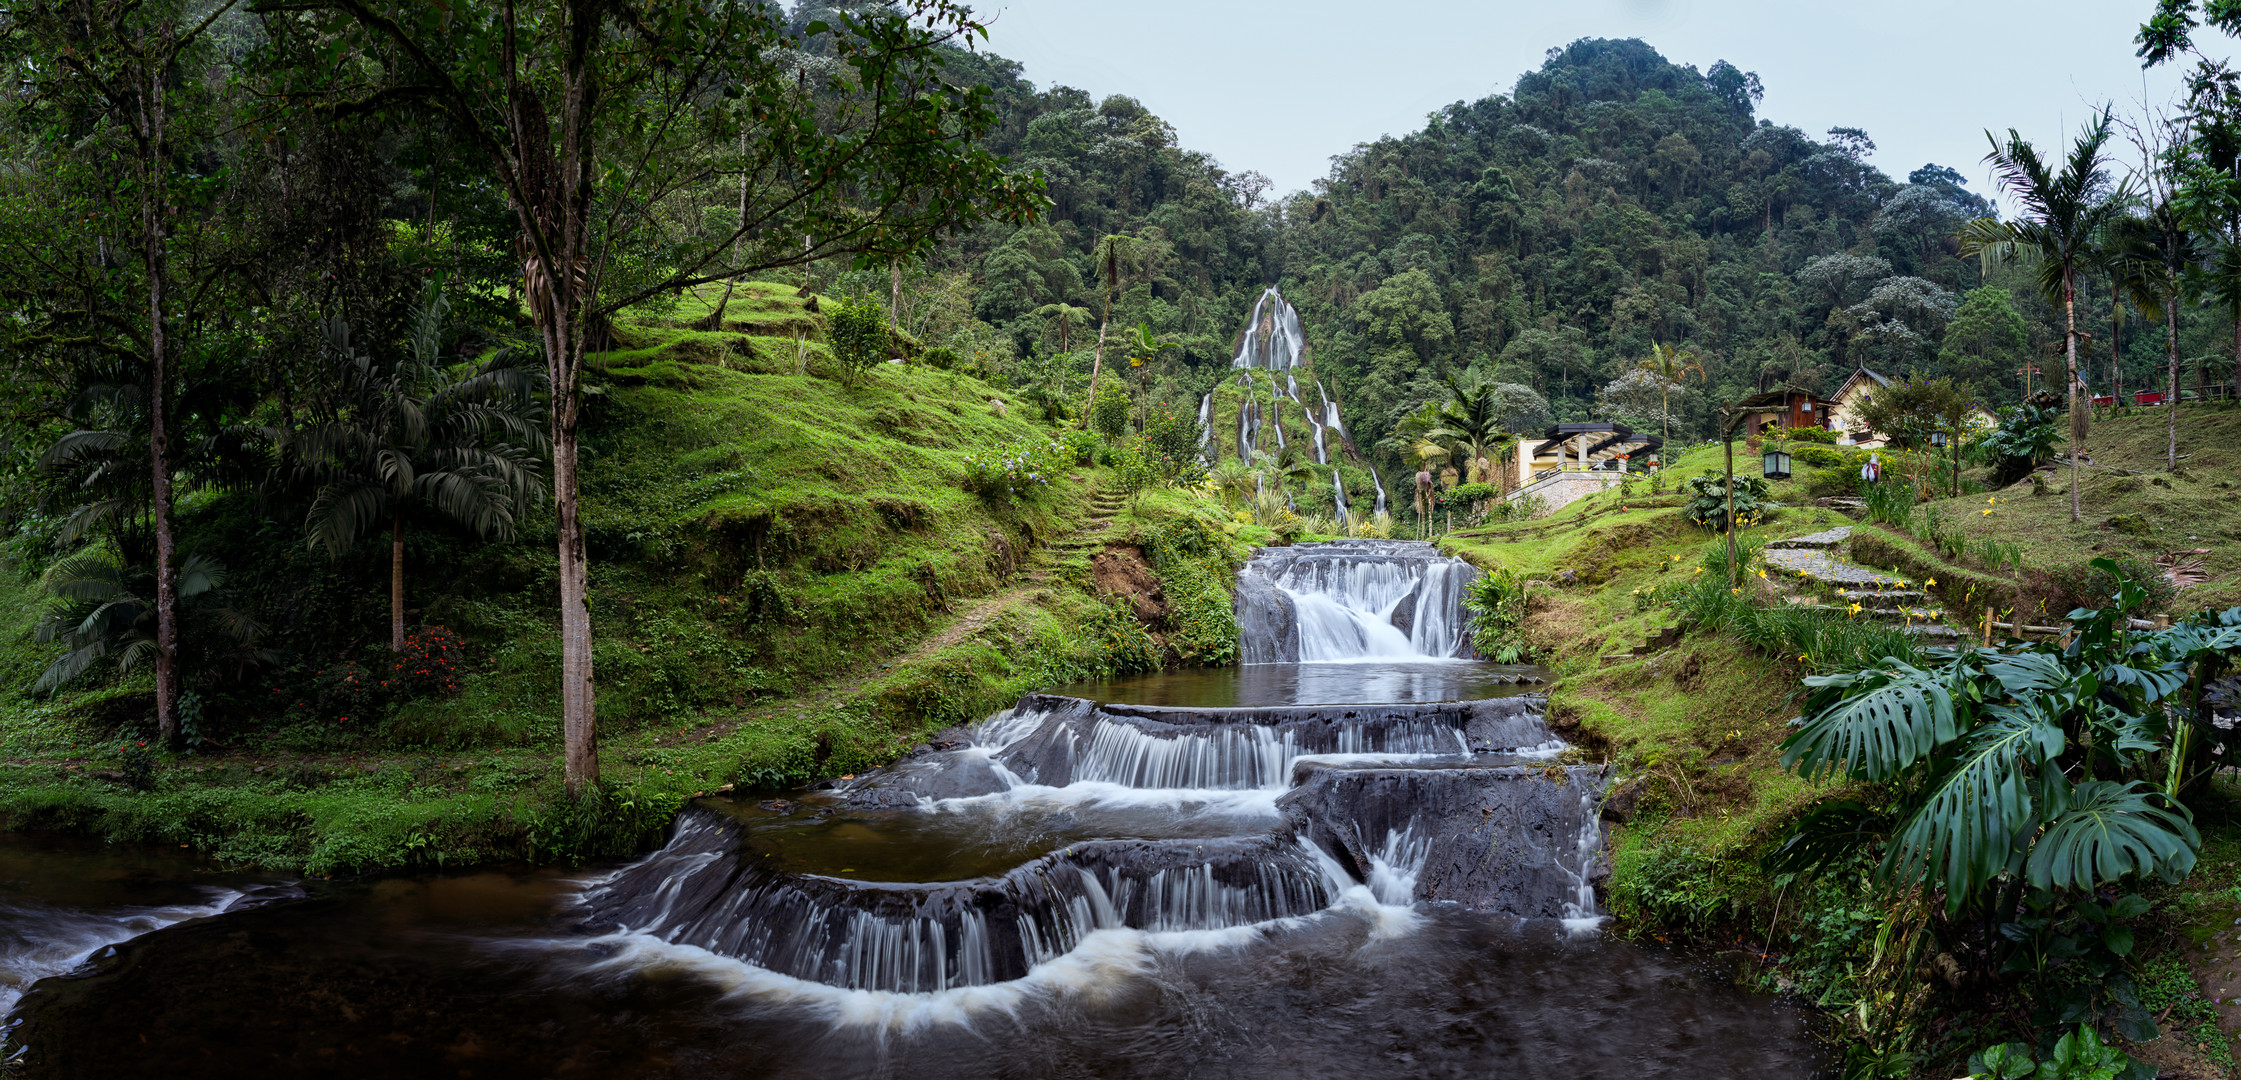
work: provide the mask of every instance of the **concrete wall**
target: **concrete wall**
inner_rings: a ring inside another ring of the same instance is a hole
[[[1508,498],[1513,501],[1529,496],[1536,497],[1543,501],[1550,512],[1588,495],[1607,490],[1620,484],[1632,474],[1623,472],[1598,470],[1586,471],[1575,470],[1561,473],[1512,493]]]

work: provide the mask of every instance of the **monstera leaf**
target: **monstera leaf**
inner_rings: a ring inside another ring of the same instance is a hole
[[[1800,722],[1799,729],[1782,744],[1782,764],[1808,779],[1840,772],[1858,779],[1881,781],[1891,779],[1926,755],[1957,738],[1961,730],[1950,685],[1954,677],[1953,668],[1922,669],[1893,659],[1887,667],[1846,675],[1808,677],[1807,685],[1848,689],[1850,693]]]
[[[1989,710],[1990,721],[1973,731],[1952,763],[1933,778],[1929,795],[1904,828],[1885,861],[1885,872],[1904,881],[1930,876],[1946,887],[1949,905],[1956,907],[1978,887],[2005,868],[2016,838],[2037,820],[2032,783],[2044,764],[2059,756],[2067,742],[2059,725],[2041,708],[2000,705]]]
[[[2033,846],[2025,866],[2025,878],[2037,888],[2072,888],[2082,892],[2132,874],[2154,873],[2172,881],[2192,869],[2201,840],[2183,806],[2162,803],[2160,795],[2140,782],[2088,781],[2071,790],[2066,810],[2054,818]]]

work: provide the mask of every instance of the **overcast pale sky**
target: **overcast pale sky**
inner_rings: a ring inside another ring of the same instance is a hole
[[[2111,100],[2123,111],[2172,98],[2180,84],[2181,63],[2142,73],[2131,40],[2154,0],[1885,0],[1837,4],[1811,0],[1425,0],[1405,6],[1323,0],[982,0],[977,9],[992,19],[988,49],[1022,63],[1039,88],[1062,82],[1093,93],[1133,95],[1174,126],[1184,147],[1209,152],[1231,170],[1257,169],[1288,192],[1326,174],[1330,158],[1363,141],[1419,129],[1426,114],[1447,104],[1510,91],[1519,74],[1539,67],[1547,49],[1586,36],[1641,38],[1675,62],[1707,69],[1721,58],[1761,76],[1767,90],[1758,115],[1820,137],[1832,126],[1862,127],[1879,146],[1872,160],[1896,180],[1928,161],[1955,167],[1979,193],[1988,194],[1984,130],[2014,127],[2043,147],[2068,139],[2095,104]],[[2226,52],[2229,41],[2211,31],[2200,42]]]

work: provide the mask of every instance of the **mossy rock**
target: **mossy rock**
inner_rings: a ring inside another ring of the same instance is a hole
[[[2113,515],[2106,523],[2108,527],[2122,534],[2133,536],[2148,536],[2154,531],[2144,514],[2139,513]]]

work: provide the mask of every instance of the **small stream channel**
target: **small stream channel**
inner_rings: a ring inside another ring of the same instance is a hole
[[[1810,1077],[1823,1063],[1799,1011],[1736,990],[1682,956],[1604,938],[1594,889],[1604,870],[1600,767],[1561,764],[1533,671],[1465,660],[1456,600],[1470,570],[1417,544],[1344,542],[1271,552],[1244,571],[1240,618],[1274,660],[1218,674],[1186,672],[1035,694],[979,724],[946,733],[892,767],[779,798],[699,801],[681,814],[665,847],[634,863],[577,872],[499,872],[302,884],[226,874],[178,852],[134,852],[0,837],[0,1010],[14,1006],[12,1044],[31,1075],[199,1075],[713,1077]]]

